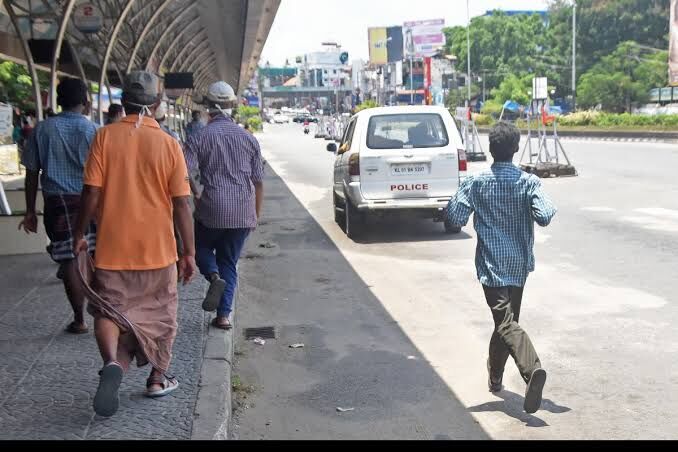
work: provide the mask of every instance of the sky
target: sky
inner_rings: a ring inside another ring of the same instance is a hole
[[[367,37],[369,27],[402,25],[405,21],[444,18],[447,26],[462,25],[467,23],[466,0],[282,0],[282,1],[262,55],[261,65],[268,61],[275,66],[282,66],[288,57],[293,65],[296,57],[308,53],[321,50],[321,43],[326,41],[341,43],[343,51],[349,51],[350,59],[368,59],[369,53]],[[547,6],[548,0],[470,0],[471,17],[482,15],[488,10],[496,9],[513,10],[544,10]]]

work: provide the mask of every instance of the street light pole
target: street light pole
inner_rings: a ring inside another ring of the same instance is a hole
[[[468,99],[468,106],[470,106],[471,100],[471,64],[470,47],[471,49],[470,42],[470,27],[471,23],[470,18],[470,13],[469,0],[467,0],[467,77]]]
[[[411,104],[414,105],[414,91],[413,70],[413,57],[411,53],[410,56],[410,82],[411,100]]]
[[[577,110],[576,109],[576,97],[577,93],[576,86],[576,37],[577,15],[577,5],[576,0],[573,0],[573,12],[572,35],[572,81],[573,111]]]

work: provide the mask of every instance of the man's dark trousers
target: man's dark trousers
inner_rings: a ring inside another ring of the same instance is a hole
[[[524,287],[491,287],[483,286],[487,302],[492,311],[495,327],[490,343],[489,352],[489,363],[491,379],[496,382],[500,382],[503,376],[504,368],[509,356],[513,357],[523,379],[527,383],[536,369],[541,368],[541,364],[533,345],[529,337],[519,324],[519,320]]]

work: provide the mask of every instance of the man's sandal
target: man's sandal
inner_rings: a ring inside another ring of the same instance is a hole
[[[150,377],[147,381],[147,390],[145,394],[148,398],[160,398],[166,396],[175,391],[179,387],[179,383],[175,377],[161,376],[154,376]],[[150,392],[150,388],[155,385],[159,385],[163,388],[162,390]]]
[[[86,326],[82,327],[75,322],[71,322],[67,327],[65,330],[67,333],[75,335],[81,335],[86,334],[90,331],[89,330]]]
[[[95,413],[103,417],[111,417],[117,412],[119,405],[119,389],[123,376],[123,367],[117,362],[108,363],[99,373],[100,377],[99,385],[94,399],[93,406]]]

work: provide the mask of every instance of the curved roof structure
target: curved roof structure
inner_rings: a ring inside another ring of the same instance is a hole
[[[77,76],[103,86],[119,86],[124,75],[132,70],[145,69],[163,75],[170,72],[193,72],[195,90],[200,92],[213,81],[225,80],[242,92],[254,73],[281,0],[89,0],[3,0],[0,13],[0,57],[28,64],[29,71],[51,69],[53,73],[50,93],[54,92],[57,72]],[[52,39],[57,47],[60,42],[62,55],[69,54],[68,61],[36,62],[29,43],[31,39]],[[83,8],[91,6],[92,16],[100,19],[100,30],[84,30],[82,18]],[[186,105],[190,103],[190,91],[180,94]]]

